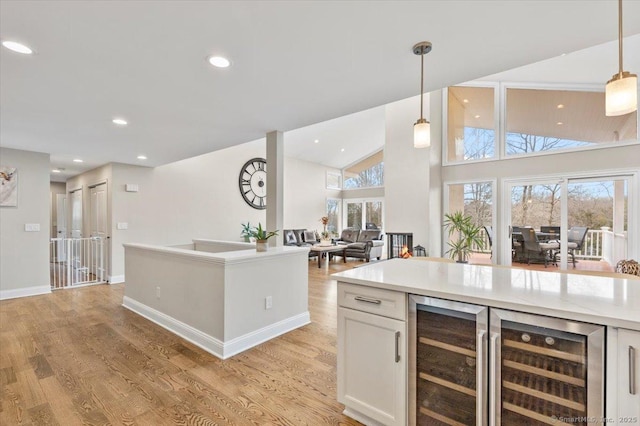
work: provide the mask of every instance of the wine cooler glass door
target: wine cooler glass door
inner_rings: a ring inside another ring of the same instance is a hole
[[[486,343],[488,328],[488,309],[485,307],[411,295],[410,312],[410,362],[410,419],[418,425],[486,425],[486,401],[487,371]]]
[[[490,423],[510,425],[519,424],[535,425],[556,424],[587,425],[589,419],[601,418],[603,414],[603,381],[602,372],[604,327],[502,310],[491,309],[491,364],[493,368],[491,392],[495,398],[490,408]]]

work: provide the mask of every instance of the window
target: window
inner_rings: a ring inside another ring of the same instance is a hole
[[[491,253],[494,235],[488,235],[487,231],[491,233],[493,221],[493,182],[469,182],[471,183],[448,184],[448,204],[447,209],[448,213],[452,213],[456,211],[462,211],[466,216],[471,216],[474,224],[487,228],[482,230],[483,248],[475,247],[474,252]]]
[[[357,200],[345,200],[346,218],[346,227],[357,229],[383,229],[383,201],[379,199],[359,199]]]
[[[327,216],[329,219],[327,226],[327,231],[331,233],[338,233],[339,228],[340,212],[340,208],[341,200],[329,198],[326,202],[326,206]]]
[[[379,151],[374,154],[344,169],[344,189],[351,189],[375,187],[380,187],[384,185],[384,172],[383,151]]]
[[[491,87],[464,87],[454,86],[447,89],[447,161],[452,162],[487,159],[495,157],[496,147],[495,114],[495,90]]]
[[[632,113],[621,116],[609,117],[605,116],[605,97],[604,92],[569,90],[529,89],[508,87],[506,91],[506,111],[505,152],[507,156],[528,154],[593,146],[604,143],[633,140],[637,140],[637,113]]]
[[[326,187],[328,189],[333,189],[338,190],[342,189],[341,183],[342,177],[339,173],[337,173],[327,172],[327,176]]]

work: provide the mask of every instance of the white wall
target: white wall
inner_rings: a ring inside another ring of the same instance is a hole
[[[121,244],[129,242],[164,245],[188,244],[194,238],[240,241],[241,223],[250,222],[254,225],[266,223],[266,211],[253,209],[244,200],[239,192],[238,177],[243,164],[252,158],[265,156],[265,140],[259,140],[151,169],[121,164],[111,164],[112,176],[110,180],[111,230],[111,275],[120,280],[124,277],[124,250]],[[326,170],[333,170],[320,165],[291,158],[285,158],[284,219],[285,228],[321,229],[319,218],[326,214],[325,202],[327,197],[339,197],[340,191],[326,191]],[[139,185],[139,192],[125,192],[126,183]],[[128,230],[117,230],[117,222],[127,222]]]
[[[429,163],[430,149],[416,149],[413,145],[413,124],[419,117],[420,104],[418,96],[389,104],[385,106],[386,130],[384,154],[385,174],[385,232],[413,232],[413,246],[420,245],[428,248],[430,235],[429,228]],[[425,118],[429,119],[429,95],[425,101]]]
[[[16,167],[18,179],[18,207],[0,207],[0,299],[25,296],[50,292],[49,264],[50,194],[49,177],[50,161],[49,154],[38,153],[4,148],[0,148],[0,163],[5,166]],[[40,232],[25,232],[26,223],[40,225]]]
[[[284,180],[284,229],[304,229],[322,231],[321,217],[326,216],[326,198],[341,198],[341,190],[326,190],[326,171],[340,173],[339,169],[329,168],[318,164],[287,157],[285,157]]]

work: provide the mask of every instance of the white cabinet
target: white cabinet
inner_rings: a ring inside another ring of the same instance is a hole
[[[640,423],[640,332],[622,329],[609,329],[609,336],[615,346],[609,348],[610,352],[608,372],[614,380],[609,380],[609,385],[615,387],[616,405],[609,410],[608,417],[614,418],[614,424],[633,424]],[[613,392],[608,392],[609,397]]]
[[[406,322],[403,317],[406,311],[405,294],[339,283],[339,300],[341,305],[338,309],[338,401],[345,405],[345,414],[369,425],[406,425],[407,399]],[[380,311],[402,319],[393,318],[371,313]],[[393,306],[398,294],[403,302]]]

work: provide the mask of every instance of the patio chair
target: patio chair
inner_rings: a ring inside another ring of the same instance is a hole
[[[559,243],[546,243],[538,241],[534,228],[523,228],[521,229],[524,245],[524,249],[527,259],[527,264],[530,264],[531,254],[534,253],[537,257],[542,256],[544,263],[546,269],[549,261],[556,265],[554,249],[555,250],[559,249]]]
[[[572,257],[572,262],[575,269],[576,264],[575,255],[575,250],[580,251],[584,244],[589,227],[572,227],[568,232],[568,236],[567,238],[568,242],[567,247],[569,255]]]
[[[509,235],[512,240],[512,261],[520,262],[524,260],[523,247],[523,239],[521,234],[523,227],[519,226],[509,226]]]

